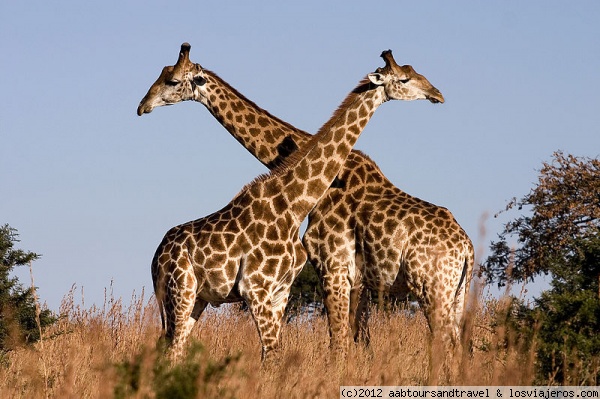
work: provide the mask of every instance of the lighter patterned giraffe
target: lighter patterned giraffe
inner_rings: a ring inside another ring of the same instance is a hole
[[[224,208],[206,217],[177,226],[168,231],[157,250],[152,263],[152,275],[166,338],[170,346],[171,356],[180,358],[184,343],[193,325],[207,305],[243,301],[248,305],[257,326],[262,345],[262,360],[277,347],[282,318],[292,283],[306,262],[307,256],[299,237],[300,224],[326,192],[340,170],[360,134],[379,105],[389,100],[409,100],[428,99],[432,102],[444,101],[442,95],[423,77],[408,79],[408,74],[393,61],[391,50],[382,53],[386,66],[368,74],[348,96],[326,124],[292,156],[268,174],[259,177],[247,186]],[[206,84],[206,79],[199,74],[173,84],[181,85],[181,97],[190,98],[197,87]]]

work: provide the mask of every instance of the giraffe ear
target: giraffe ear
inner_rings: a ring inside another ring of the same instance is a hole
[[[380,73],[371,73],[367,75],[369,76],[368,77],[371,82],[376,85],[383,85],[384,83],[384,76]]]

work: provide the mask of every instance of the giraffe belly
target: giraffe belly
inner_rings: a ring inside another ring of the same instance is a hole
[[[215,306],[225,303],[237,302],[242,300],[238,288],[237,277],[240,272],[240,259],[236,258],[225,261],[220,257],[205,259],[202,266],[196,266],[195,270],[198,281],[201,282],[198,287],[197,296]]]
[[[406,272],[411,268],[407,267],[410,262],[407,258],[407,254],[403,253],[402,249],[388,243],[387,247],[375,245],[365,248],[366,261],[364,267],[363,276],[363,282],[365,286],[374,291],[389,294],[400,299],[406,297],[412,291],[411,286],[410,275]]]
[[[236,286],[227,293],[220,290],[216,290],[204,289],[198,293],[197,297],[209,303],[214,307],[218,307],[222,304],[229,303],[233,303],[243,301],[243,299],[240,295]]]

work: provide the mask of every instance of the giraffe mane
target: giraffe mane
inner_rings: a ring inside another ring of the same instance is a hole
[[[373,86],[368,77],[364,77],[358,84],[346,97],[343,101],[337,108],[329,119],[315,134],[311,136],[310,140],[299,149],[285,159],[286,160],[272,170],[270,174],[277,175],[283,173],[291,168],[311,150],[319,141],[322,134],[330,130],[333,125],[342,117],[342,115],[355,100],[358,95],[372,88]]]
[[[367,162],[370,162],[383,176],[383,173],[379,167],[373,159],[367,154],[362,151],[357,149],[353,149],[352,152],[353,152],[364,158]]]
[[[241,93],[224,80],[217,74],[213,71],[202,68],[204,72],[210,75],[218,81],[220,85],[224,86],[242,100],[247,103],[251,106],[261,111],[261,113],[264,113],[268,119],[272,119],[281,124],[287,129],[304,134],[310,137],[310,133],[300,129],[281,119],[275,116],[268,111],[264,109],[259,106],[254,102]]]

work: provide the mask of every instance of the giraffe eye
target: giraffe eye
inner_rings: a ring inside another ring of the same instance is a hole
[[[166,83],[168,86],[175,86],[179,84],[180,82],[180,81],[176,79],[171,79],[173,80],[167,80]]]
[[[410,78],[405,78],[407,79],[399,79],[400,82],[404,84],[408,83],[410,80]]]

